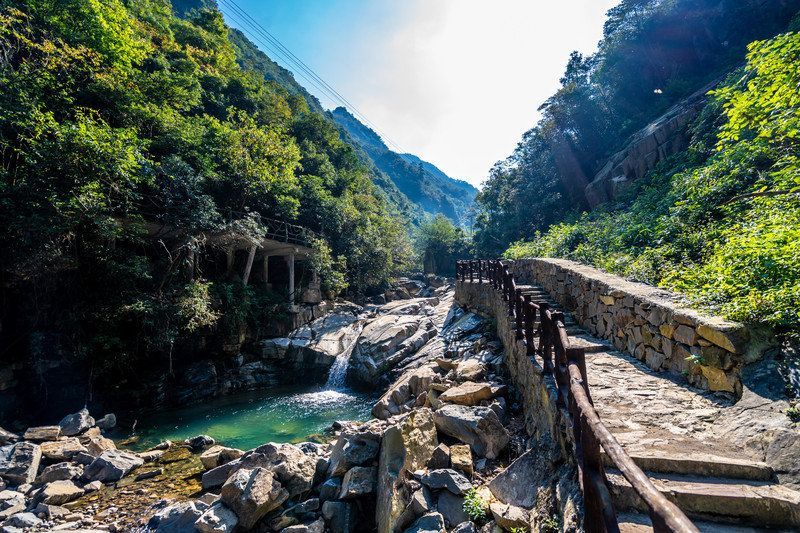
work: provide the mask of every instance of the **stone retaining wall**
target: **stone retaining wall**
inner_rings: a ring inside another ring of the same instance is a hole
[[[460,305],[479,314],[491,317],[496,321],[496,334],[504,346],[504,363],[524,409],[526,433],[536,442],[528,444],[543,454],[548,453],[553,465],[559,464],[559,481],[554,489],[560,506],[559,515],[563,517],[583,514],[582,497],[576,481],[577,469],[573,453],[573,443],[569,413],[557,407],[557,389],[552,375],[545,375],[541,366],[535,358],[528,357],[525,342],[516,339],[514,326],[509,318],[507,303],[502,300],[502,296],[487,283],[464,283],[457,281],[454,300]]]
[[[597,337],[608,340],[618,349],[631,354],[655,370],[662,370],[685,376],[690,384],[707,390],[734,393],[738,399],[742,394],[741,371],[744,364],[758,357],[755,347],[750,345],[748,331],[743,325],[704,315],[682,306],[676,295],[642,283],[631,282],[617,276],[569,260],[533,258],[507,262],[518,284],[540,285],[558,304],[571,313],[579,324]]]

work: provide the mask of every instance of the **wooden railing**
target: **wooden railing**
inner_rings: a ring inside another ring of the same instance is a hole
[[[589,389],[584,348],[572,347],[566,329],[563,313],[550,309],[546,302],[535,301],[518,286],[507,265],[497,260],[471,260],[457,262],[456,277],[463,283],[478,283],[487,284],[500,293],[507,304],[507,313],[514,328],[516,338],[525,342],[527,355],[533,358],[539,357],[545,374],[553,375],[557,390],[557,404],[570,413],[574,441],[574,448],[585,509],[584,528],[588,533],[619,532],[619,526],[601,456],[601,448],[606,452],[611,462],[622,474],[649,509],[654,532],[699,532],[682,511],[662,494],[625,451],[601,420],[593,405]]]

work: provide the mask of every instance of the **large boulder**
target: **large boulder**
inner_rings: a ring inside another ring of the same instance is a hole
[[[398,380],[394,382],[375,404],[371,413],[377,418],[385,420],[390,417],[408,412],[413,408],[416,400],[421,393],[427,393],[433,383],[441,383],[443,379],[443,372],[437,364],[429,363],[413,369],[407,370]]]
[[[409,503],[411,495],[411,490],[402,483],[412,472],[424,468],[430,459],[438,443],[437,434],[432,412],[424,407],[411,412],[400,425],[389,428],[384,435],[380,452],[377,491],[376,516],[378,531],[394,531],[399,517]]]
[[[61,430],[60,426],[40,426],[36,427],[32,427],[27,429],[23,436],[24,440],[41,442],[42,441],[50,441],[57,440],[61,434]]]
[[[83,474],[83,466],[67,462],[62,462],[45,467],[36,479],[36,483],[48,483],[61,480],[70,480],[78,478]]]
[[[206,470],[212,469],[241,457],[245,453],[241,450],[218,445],[214,445],[205,451],[200,456],[200,460]]]
[[[469,381],[447,390],[438,396],[438,400],[442,402],[463,405],[471,406],[480,404],[482,401],[491,399],[493,396],[492,386],[488,383],[478,383]]]
[[[420,477],[420,482],[434,491],[445,489],[456,495],[462,495],[473,487],[467,478],[454,470],[445,468],[433,470],[423,473]]]
[[[364,385],[375,387],[387,372],[401,364],[405,358],[417,351],[430,339],[436,335],[437,331],[432,319],[417,315],[383,315],[378,317],[364,327],[351,356],[350,369],[351,374]]]
[[[75,437],[69,437],[53,441],[45,442],[40,445],[42,456],[53,461],[66,461],[71,459],[80,452],[88,453],[88,449]]]
[[[509,443],[510,437],[496,413],[490,408],[477,406],[473,407],[449,404],[443,406],[434,413],[436,428],[443,433],[470,445],[473,451],[477,456],[495,459],[499,454]]]
[[[265,515],[282,504],[289,498],[289,493],[283,487],[272,472],[263,468],[241,469],[234,473],[223,486],[220,494],[222,502],[234,512],[238,518],[240,527],[246,530],[251,528]]]
[[[12,445],[7,445],[0,448],[0,477],[14,484],[23,484],[32,483],[35,479],[38,470],[42,455],[40,446],[30,442],[23,441]]]
[[[260,467],[272,471],[280,483],[288,492],[290,496],[294,497],[307,492],[312,488],[317,463],[316,459],[306,454],[297,446],[290,444],[268,443],[248,452],[239,459],[239,468],[251,468]]]
[[[83,408],[77,413],[68,415],[62,419],[59,423],[61,434],[65,436],[75,436],[80,434],[94,426],[95,422],[94,418],[90,414],[87,408]]]
[[[144,460],[132,453],[115,450],[110,450],[104,452],[85,468],[84,479],[91,481],[112,482],[120,479],[132,470],[144,464]]]
[[[440,493],[437,502],[437,510],[444,517],[445,523],[451,527],[462,523],[469,520],[464,510],[464,497],[456,495],[446,489]]]
[[[373,493],[376,485],[377,469],[374,467],[354,467],[347,472],[343,479],[341,488],[340,499],[351,499],[356,498]]]
[[[209,506],[201,501],[185,501],[165,506],[152,516],[148,522],[147,527],[147,531],[151,531],[155,533],[190,533],[195,531],[195,524]]]
[[[37,500],[49,505],[62,505],[78,498],[84,494],[83,488],[78,487],[72,480],[60,480],[46,484],[37,496]]]
[[[429,513],[421,517],[409,528],[405,530],[405,533],[445,533],[445,528],[444,517],[439,513],[435,512],[433,513]]]
[[[357,511],[353,503],[340,501],[328,501],[323,504],[322,509],[322,514],[326,522],[331,533],[356,533]]]
[[[116,415],[112,413],[108,413],[101,418],[95,421],[95,426],[102,430],[108,430],[113,428],[117,425],[117,420]]]
[[[380,446],[380,438],[371,432],[366,432],[348,433],[342,432],[336,442],[329,458],[328,476],[341,476],[355,466],[363,466],[372,464],[377,457]]]
[[[226,506],[221,501],[217,501],[210,506],[197,520],[194,524],[195,528],[202,533],[230,533],[234,531],[238,524],[239,520],[236,514]]]
[[[517,507],[530,509],[536,506],[538,489],[543,486],[547,486],[551,468],[550,459],[545,451],[540,449],[531,449],[524,453],[489,483],[489,489],[494,497],[501,502]]]

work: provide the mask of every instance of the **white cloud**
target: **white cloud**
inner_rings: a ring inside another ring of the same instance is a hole
[[[604,14],[616,0],[563,0],[557,1],[513,0],[408,0],[396,3],[397,18],[387,27],[348,36],[348,48],[353,52],[342,58],[337,75],[340,91],[377,125],[382,132],[405,149],[435,163],[448,173],[476,184],[483,180],[492,164],[509,155],[522,135],[538,118],[537,107],[555,90],[571,50],[592,52],[601,36]]]

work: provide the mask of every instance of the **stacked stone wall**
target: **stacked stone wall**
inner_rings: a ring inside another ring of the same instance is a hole
[[[707,390],[728,392],[738,397],[742,395],[741,372],[743,365],[757,357],[757,352],[750,342],[748,331],[744,325],[705,315],[684,306],[676,295],[645,284],[633,282],[572,261],[556,259],[533,258],[507,262],[518,283],[541,286],[558,304],[571,313],[579,324],[597,337],[607,340],[616,348],[634,356],[655,370],[666,371],[685,377],[690,384]]]

